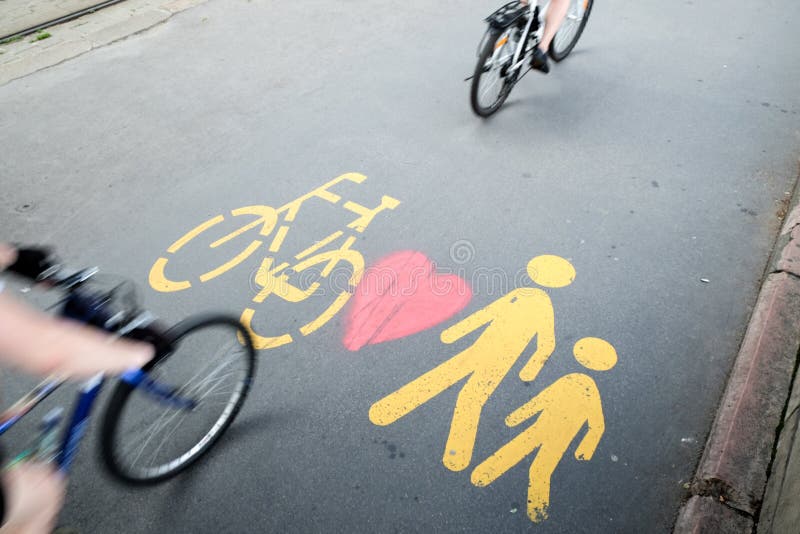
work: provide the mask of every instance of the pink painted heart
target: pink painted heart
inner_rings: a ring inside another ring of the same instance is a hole
[[[435,266],[423,253],[415,251],[400,251],[387,256],[366,270],[351,301],[343,343],[348,350],[356,351],[368,344],[375,344],[408,336],[436,325],[448,319],[464,308],[472,298],[472,289],[464,279],[456,275],[435,272]]]

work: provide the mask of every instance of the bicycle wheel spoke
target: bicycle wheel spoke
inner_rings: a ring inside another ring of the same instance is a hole
[[[496,85],[499,80],[499,77],[495,77],[489,86],[484,89],[481,94],[481,98],[487,95],[489,91],[490,90]]]
[[[557,33],[555,38],[556,42],[556,49],[559,50],[563,49],[565,44],[569,44],[572,40],[578,27],[579,22],[575,16],[573,19],[568,18],[564,20],[562,26]]]
[[[173,426],[171,431],[167,433],[153,452],[151,458],[151,462],[154,462],[158,454],[167,442],[174,434],[181,425],[187,418],[189,412],[184,412],[182,417],[177,424]]]
[[[159,391],[173,392],[165,395],[143,386],[133,388],[122,383],[115,393],[106,416],[103,434],[104,460],[113,473],[130,482],[156,481],[169,477],[190,465],[212,446],[233,420],[247,395],[254,372],[255,354],[249,337],[245,337],[247,344],[243,346],[235,336],[247,334],[237,319],[224,317],[202,317],[182,323],[171,330],[169,343],[175,349],[160,360],[150,373]],[[189,409],[184,401],[192,402]],[[219,350],[208,350],[215,345]]]
[[[211,363],[198,371],[182,389],[181,395],[201,404],[205,407],[220,405],[225,406],[231,404],[232,396],[237,395],[241,387],[231,389],[227,391],[217,391],[218,386],[224,383],[226,379],[241,373],[235,369],[225,370],[230,368],[230,362],[222,362],[213,369],[209,369]],[[136,464],[144,453],[147,446],[162,434],[161,440],[150,455],[150,463],[153,464],[164,447],[192,412],[188,410],[178,410],[172,413],[166,412],[161,414],[153,426],[145,435],[143,440],[136,444],[141,446],[132,463]],[[224,397],[225,402],[219,403],[210,403],[206,401],[212,396]]]
[[[500,33],[490,34],[488,38],[484,40],[474,76],[470,94],[471,105],[476,114],[486,117],[495,112],[502,104],[508,95],[514,75],[510,68],[519,43],[520,35],[520,30],[516,28],[510,28]]]
[[[173,421],[177,417],[182,414],[185,416],[180,420],[183,421],[190,412],[187,410],[178,410],[171,412],[163,412],[156,421],[154,427],[152,427],[144,435],[144,439],[141,443],[141,447],[133,462],[134,465],[140,458],[148,444],[168,427]],[[157,453],[163,444],[163,440],[162,443],[156,450]],[[174,427],[172,433],[175,429],[180,423]]]
[[[592,0],[572,0],[569,7],[567,14],[561,26],[555,36],[550,48],[551,55],[556,61],[560,61],[567,57],[579,39],[590,13],[592,4]]]
[[[157,430],[152,430],[144,434],[144,438],[138,453],[130,465],[135,465],[144,452],[145,448],[155,436],[157,436],[160,431],[175,417],[175,413],[166,413],[159,416],[159,420],[166,419],[163,424],[162,422]],[[126,454],[132,450],[137,447],[133,447],[126,452]],[[171,416],[168,418],[165,416]]]

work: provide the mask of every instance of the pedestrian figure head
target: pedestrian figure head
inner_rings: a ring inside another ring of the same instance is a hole
[[[591,337],[587,337],[581,339],[576,342],[573,348],[573,353],[577,361],[587,368],[596,371],[604,371],[613,368],[617,362],[617,355],[616,351],[612,345],[603,339]]]
[[[540,255],[530,260],[527,266],[527,271],[529,276],[533,282],[539,285],[550,288],[559,288],[571,284],[575,277],[576,273],[574,268],[570,262],[561,257],[553,255]]]

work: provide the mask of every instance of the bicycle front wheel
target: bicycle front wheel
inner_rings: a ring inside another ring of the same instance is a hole
[[[571,0],[566,16],[550,44],[549,50],[549,54],[552,59],[558,62],[566,58],[575,46],[585,27],[589,17],[593,4],[593,0]]]
[[[145,367],[148,382],[143,382],[137,386],[121,381],[113,392],[102,423],[100,449],[103,461],[110,473],[125,482],[136,484],[160,482],[174,476],[194,463],[214,445],[236,417],[249,391],[255,372],[255,352],[250,335],[237,319],[216,315],[192,317],[166,332],[166,351]]]
[[[488,32],[473,75],[470,96],[470,100],[473,111],[481,117],[487,117],[496,112],[503,104],[513,86],[511,67],[515,50],[509,38],[513,30],[499,31],[492,30]]]

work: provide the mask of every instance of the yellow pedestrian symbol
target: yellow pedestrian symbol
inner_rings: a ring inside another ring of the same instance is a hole
[[[516,289],[443,331],[440,337],[442,342],[449,344],[476,330],[485,327],[473,344],[455,356],[372,405],[368,416],[374,424],[383,426],[391,424],[462,380],[467,379],[458,396],[443,457],[443,463],[450,470],[459,471],[468,467],[471,461],[481,413],[486,402],[535,336],[537,347],[520,372],[519,377],[525,381],[533,381],[555,348],[554,317],[552,302],[545,291],[539,288],[524,287]],[[527,264],[527,272],[534,283],[547,288],[559,288],[569,285],[575,278],[575,268],[566,260],[558,256],[542,255],[534,258]]]
[[[600,394],[593,379],[584,373],[572,373],[559,379],[507,417],[506,424],[511,427],[519,425],[539,414],[533,424],[475,468],[471,476],[472,483],[477,486],[487,486],[530,454],[536,452],[529,470],[529,482],[527,511],[531,521],[538,522],[547,518],[551,477],[559,462],[584,425],[588,425],[588,429],[573,453],[577,460],[590,460],[604,432],[605,427]],[[586,368],[598,371],[610,370],[617,363],[617,354],[612,345],[602,339],[589,337],[579,340],[575,345],[573,351],[575,358]]]

